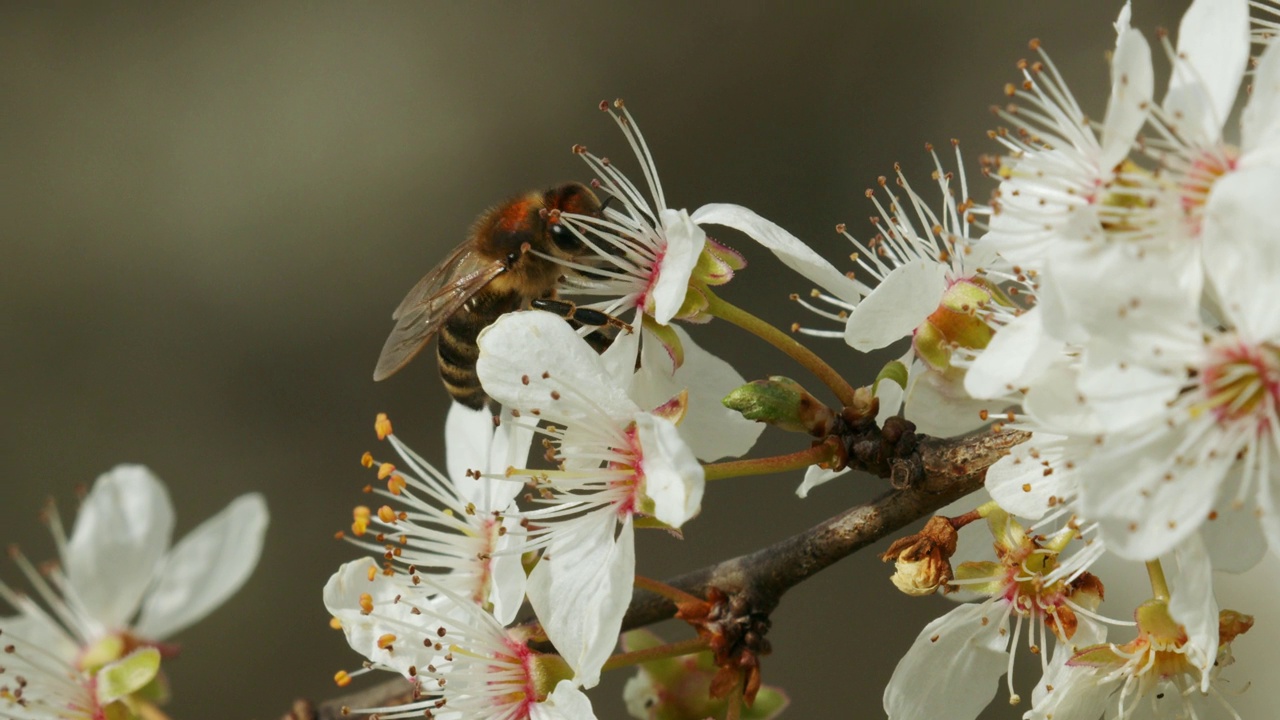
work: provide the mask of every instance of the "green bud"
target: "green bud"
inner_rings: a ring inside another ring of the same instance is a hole
[[[727,407],[737,411],[748,419],[769,424],[792,432],[805,432],[820,438],[828,434],[836,417],[835,412],[815,398],[796,382],[782,376],[773,376],[766,380],[754,381],[738,388],[725,397],[722,402]]]

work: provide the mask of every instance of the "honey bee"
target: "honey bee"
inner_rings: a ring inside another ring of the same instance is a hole
[[[529,192],[492,208],[479,216],[466,239],[409,291],[392,316],[396,323],[384,345],[372,378],[380,382],[402,368],[438,333],[437,355],[440,375],[448,393],[460,404],[479,410],[487,402],[476,372],[479,332],[503,314],[531,306],[556,311],[583,324],[602,325],[612,321],[611,316],[554,299],[557,283],[567,268],[534,252],[567,260],[578,259],[592,250],[557,219],[559,211],[601,217],[602,205],[593,191],[579,183],[567,183],[543,192]]]

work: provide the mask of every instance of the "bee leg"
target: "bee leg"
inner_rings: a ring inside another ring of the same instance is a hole
[[[530,303],[533,308],[551,312],[582,325],[597,326],[611,326],[624,330],[629,333],[634,329],[627,323],[611,315],[591,308],[579,307],[574,303],[569,301],[547,298],[537,298]]]

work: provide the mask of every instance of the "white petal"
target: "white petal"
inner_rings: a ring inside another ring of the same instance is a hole
[[[514,513],[516,509],[514,505],[509,509],[510,514],[503,518],[503,525],[508,531],[497,540],[494,554],[490,562],[492,576],[490,580],[489,599],[493,606],[492,615],[504,626],[514,621],[524,601],[527,579],[520,552],[514,550],[525,542],[525,533],[518,518]]]
[[[619,332],[600,356],[608,374],[618,382],[625,384],[635,371],[637,361],[640,351],[642,338],[645,334],[642,328],[643,312],[638,308],[631,323],[634,328],[633,332]],[[671,363],[669,359],[665,362],[669,367]]]
[[[1145,121],[1153,95],[1154,76],[1149,45],[1141,33],[1135,30],[1127,29],[1119,33],[1111,70],[1112,93],[1108,105],[1102,131],[1102,156],[1099,162],[1100,170],[1108,173],[1126,157]]]
[[[136,611],[169,547],[174,521],[172,505],[165,487],[147,468],[137,465],[121,465],[99,477],[81,507],[63,561],[70,586],[92,620],[101,624],[106,631],[125,629]]]
[[[1201,526],[1200,533],[1210,554],[1212,564],[1215,570],[1233,573],[1242,573],[1253,568],[1266,556],[1267,541],[1257,514],[1257,508],[1251,504],[1234,505],[1233,499],[1237,497],[1241,476],[1238,468],[1232,468],[1223,486],[1218,504],[1208,521]]]
[[[644,493],[655,502],[654,517],[672,527],[678,528],[698,513],[705,485],[703,468],[689,447],[684,443],[674,423],[665,418],[642,412],[635,416],[636,430],[643,455]]]
[[[896,667],[884,694],[884,708],[890,720],[913,720],[929,718],[946,718],[950,720],[969,720],[976,717],[990,703],[996,692],[999,678],[1005,674],[1008,663],[1008,619],[1000,602],[961,605],[926,626]]]
[[[669,369],[671,365],[663,346],[651,338],[644,343],[641,369],[634,375],[628,393],[640,407],[653,408],[665,402],[684,390],[689,392],[687,412],[679,427],[680,433],[699,459],[710,462],[727,456],[738,457],[748,453],[764,429],[764,424],[748,420],[739,413],[725,407],[721,401],[730,392],[746,383],[745,379],[727,362],[701,348],[678,324],[672,327],[683,345],[684,363],[672,374]]]
[[[1280,217],[1275,211],[1275,198],[1280,196],[1280,167],[1255,167],[1228,174],[1217,182],[1208,201],[1204,230],[1204,265],[1225,313],[1248,337],[1259,341],[1280,339],[1280,315],[1275,309],[1280,290]]]
[[[855,349],[864,352],[884,347],[911,334],[937,308],[947,287],[946,273],[949,267],[927,259],[915,259],[892,270],[875,289],[851,311],[845,329],[845,342]]]
[[[453,401],[448,411],[445,426],[446,474],[464,500],[476,504],[484,510],[499,509],[485,505],[483,481],[477,481],[468,475],[468,471],[478,470],[483,472],[491,469],[488,465],[494,436],[493,413],[486,407],[475,410]]]
[[[744,207],[730,204],[708,204],[696,210],[691,218],[698,224],[715,224],[730,227],[742,232],[771,251],[786,265],[845,302],[856,305],[866,289],[862,284],[847,277],[799,239],[779,226]]]
[[[532,443],[532,429],[514,422],[509,408],[503,407],[499,426],[495,428],[492,411],[488,408],[472,409],[455,402],[451,404],[446,418],[445,433],[447,475],[462,499],[487,512],[504,510],[523,488],[522,483],[469,476],[468,471],[502,473],[507,467],[524,467],[527,463],[529,449]]]
[[[1041,322],[1041,314],[1038,308],[1033,309],[1016,317],[997,331],[986,348],[982,350],[965,374],[965,389],[971,396],[979,398],[998,398],[1007,396],[1017,388],[1028,385],[1047,369],[1052,361],[1062,356],[1063,343],[1044,334]]]
[[[523,412],[539,409],[544,417],[567,423],[599,422],[601,414],[616,420],[629,420],[638,409],[593,349],[560,317],[540,310],[505,314],[482,332],[479,338],[480,356],[477,362],[477,373],[486,392],[498,402],[518,408]],[[562,396],[557,401],[552,393]]]
[[[544,557],[529,575],[528,596],[536,614],[551,641],[576,674],[575,681],[585,688],[594,687],[599,681],[601,667],[617,643],[623,617],[631,598],[635,570],[634,531],[628,515],[615,542],[616,515],[608,509],[562,525]]]
[[[809,493],[813,488],[826,483],[835,478],[850,472],[848,468],[840,470],[831,470],[812,465],[806,469],[805,476],[801,485],[797,488],[796,493],[800,498],[807,498]]]
[[[157,640],[166,638],[199,620],[216,608],[239,589],[252,573],[259,559],[269,519],[265,498],[259,492],[239,496],[223,510],[197,527],[181,540],[167,556],[155,586],[148,594],[136,629],[141,636]]]
[[[371,557],[343,564],[326,584],[323,591],[323,600],[327,611],[340,621],[343,632],[351,648],[370,660],[388,665],[408,677],[410,667],[429,664],[436,659],[437,653],[422,645],[420,640],[402,639],[388,649],[379,646],[380,639],[389,634],[399,637],[406,635],[421,637],[420,632],[406,632],[406,628],[424,627],[422,616],[413,613],[413,606],[421,602],[395,602],[406,589],[403,584],[383,574]],[[367,593],[373,602],[374,612],[368,615],[361,609],[361,595]]]
[[[1185,129],[1195,138],[1210,141],[1217,139],[1235,101],[1246,66],[1250,50],[1248,0],[1195,0],[1182,18],[1178,33],[1177,60],[1162,107],[1189,126]]]
[[[989,468],[984,483],[988,492],[1001,508],[1012,514],[1037,521],[1053,506],[1053,500],[1075,495],[1075,483],[1070,473],[1059,471],[1047,474],[1041,461],[1052,462],[1061,458],[1063,453],[1061,443],[1063,436],[1037,431],[1031,440],[1012,449],[1010,453]]]
[[[916,424],[918,432],[941,437],[948,437],[966,433],[987,424],[989,420],[983,419],[981,412],[985,410],[999,410],[1003,404],[966,397],[963,386],[963,375],[959,373],[939,374],[922,363],[917,363],[913,367],[915,376],[909,384],[904,407],[904,417]]]
[[[1255,162],[1275,162],[1280,151],[1280,43],[1271,42],[1263,52],[1252,80],[1252,90],[1241,119],[1242,147],[1245,153],[1241,164],[1251,164]]]
[[[1185,649],[1190,660],[1201,669],[1207,671],[1211,669],[1217,657],[1219,637],[1219,609],[1214,596],[1212,571],[1207,551],[1199,536],[1192,534],[1175,549],[1177,574],[1171,579],[1170,598],[1168,607],[1170,615],[1174,620],[1186,628],[1188,639]],[[1211,678],[1209,672],[1204,672],[1202,691],[1207,691]]]
[[[561,680],[553,691],[543,702],[533,704],[529,710],[531,720],[596,720],[589,698],[570,680]]]
[[[691,220],[687,212],[683,210],[661,209],[659,215],[663,234],[667,241],[658,276],[650,292],[654,303],[654,319],[664,326],[670,322],[684,302],[692,272],[706,243],[706,233]]]
[[[1107,438],[1112,447],[1094,456],[1081,470],[1080,497],[1083,514],[1099,520],[1101,532],[1108,548],[1122,557],[1142,561],[1153,559],[1173,549],[1206,521],[1207,509],[1213,506],[1221,482],[1234,457],[1214,457],[1203,453],[1192,469],[1177,463],[1184,432],[1172,432],[1127,438],[1119,435]]]

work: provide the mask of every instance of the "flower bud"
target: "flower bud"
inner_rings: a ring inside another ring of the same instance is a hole
[[[912,596],[922,596],[931,594],[941,588],[944,593],[949,592],[949,583],[954,578],[950,558],[956,551],[958,535],[948,518],[940,516],[933,516],[919,534],[896,540],[881,556],[882,561],[895,561],[895,572],[890,581],[901,591]]]
[[[779,376],[773,376],[766,380],[757,380],[740,387],[732,392],[722,401],[725,406],[741,413],[745,418],[769,424],[788,431],[806,432],[816,437],[823,437],[829,434],[837,416],[833,410],[816,399],[795,381]]]

